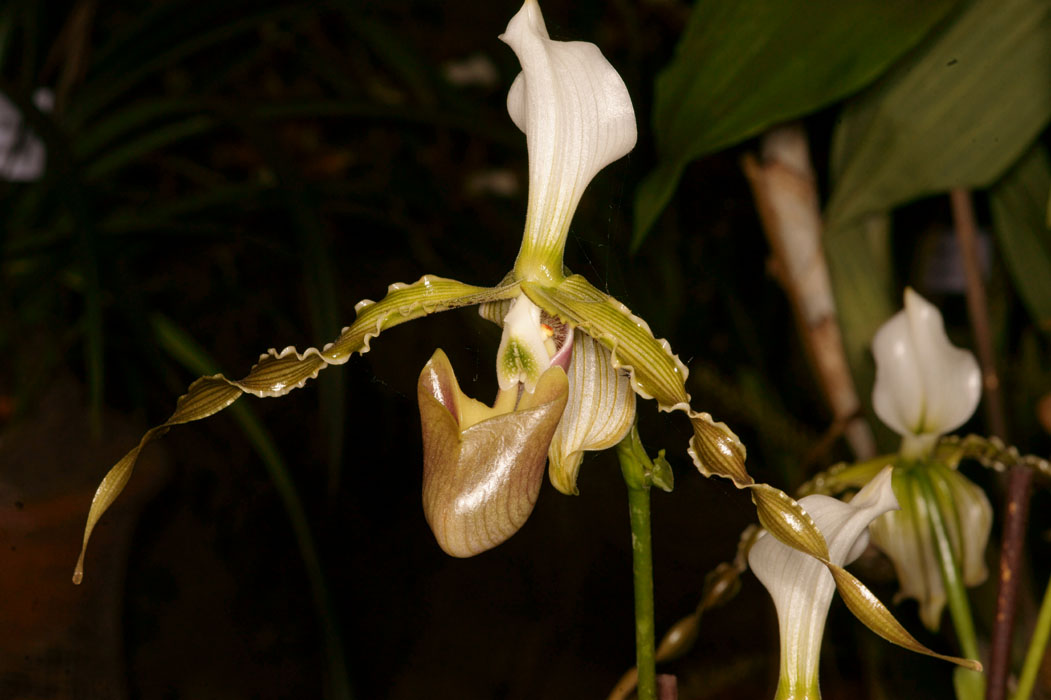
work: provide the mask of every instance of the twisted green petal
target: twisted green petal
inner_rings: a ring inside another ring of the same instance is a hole
[[[200,420],[225,409],[246,393],[261,397],[277,397],[301,387],[327,366],[343,364],[355,353],[368,352],[371,339],[384,330],[413,319],[450,309],[509,298],[519,294],[517,284],[488,288],[469,285],[453,280],[430,276],[425,276],[413,284],[390,284],[387,295],[379,302],[364,300],[356,305],[357,317],[353,324],[345,328],[337,339],[322,349],[310,348],[301,353],[291,346],[279,351],[272,349],[261,356],[258,362],[244,378],[234,381],[219,374],[197,379],[177,401],[176,409],[166,421],[146,432],[138,444],[107,473],[96,492],[89,511],[81,549],[73,577],[74,583],[81,582],[87,544],[97,522],[121,492],[129,480],[140,452],[149,442],[165,434],[172,426]]]
[[[683,411],[689,416],[694,430],[689,453],[698,469],[706,476],[718,475],[731,479],[739,489],[755,483],[745,468],[746,451],[739,439],[724,423],[714,421],[709,414],[691,411],[689,404],[690,397],[685,388],[688,370],[674,353],[666,340],[655,338],[647,323],[614,298],[598,290],[580,275],[572,275],[556,286],[548,286],[533,282],[521,282],[522,291],[546,312],[583,331],[600,342],[610,350],[612,367],[628,371],[632,388],[641,397],[655,399],[662,411]]]

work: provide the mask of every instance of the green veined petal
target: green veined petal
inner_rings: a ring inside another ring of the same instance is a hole
[[[368,352],[371,339],[384,330],[413,319],[451,309],[510,298],[520,293],[516,285],[488,288],[469,285],[453,280],[430,276],[425,276],[413,284],[391,284],[386,297],[377,303],[366,299],[356,306],[357,317],[353,324],[345,328],[337,339],[322,349],[310,348],[301,353],[289,346],[280,352],[270,349],[242,380],[230,380],[220,374],[197,379],[178,400],[175,411],[165,422],[147,431],[138,444],[107,473],[95,494],[88,515],[82,546],[73,577],[74,583],[81,582],[86,548],[94,527],[128,482],[140,452],[152,440],[166,433],[172,426],[206,418],[230,406],[246,392],[262,398],[281,396],[302,386],[329,365],[345,363],[353,354]]]
[[[707,413],[694,413],[689,407],[690,397],[685,388],[688,369],[672,352],[668,341],[654,337],[647,323],[614,298],[598,290],[580,275],[572,275],[556,286],[546,286],[531,282],[522,282],[522,291],[545,311],[580,329],[610,349],[613,368],[624,368],[629,372],[632,388],[642,397],[656,399],[662,411],[682,410],[688,414],[694,427],[694,436],[691,442],[690,454],[699,470],[706,476],[718,475],[731,479],[739,489],[754,483],[745,467],[745,448],[737,437],[724,423],[716,422]]]
[[[975,671],[982,671],[981,663],[974,660],[940,654],[926,647],[916,640],[894,617],[890,612],[866,586],[842,567],[826,562],[835,580],[837,588],[851,612],[859,620],[875,633],[888,641],[911,651],[947,661]]]
[[[688,404],[689,396],[684,387],[688,371],[684,364],[673,354],[667,341],[654,337],[647,323],[614,298],[598,290],[580,275],[572,275],[556,286],[545,286],[531,282],[522,282],[522,291],[535,303],[547,312],[584,331],[610,349],[614,367],[629,370],[633,389],[643,398],[655,398],[663,411],[681,409],[680,404]]]

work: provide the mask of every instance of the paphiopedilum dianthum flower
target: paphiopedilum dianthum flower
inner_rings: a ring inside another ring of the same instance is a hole
[[[386,329],[424,316],[461,307],[479,306],[482,316],[502,325],[503,333],[496,359],[499,394],[491,406],[465,396],[446,357],[439,349],[420,373],[418,395],[424,446],[423,500],[426,517],[442,549],[456,556],[470,556],[501,543],[517,531],[533,510],[547,460],[552,484],[563,493],[574,493],[582,453],[614,446],[628,431],[634,420],[635,396],[655,400],[661,411],[685,413],[694,429],[688,452],[702,475],[727,477],[739,488],[750,489],[761,522],[774,537],[826,563],[857,616],[890,640],[927,654],[857,579],[828,561],[826,541],[804,509],[780,490],[754,481],[745,468],[745,448],[727,426],[691,409],[685,385],[688,371],[665,340],[655,338],[645,320],[562,265],[569,224],[584,189],[597,172],[632,149],[637,135],[631,99],[621,78],[593,43],[551,41],[536,0],[526,0],[501,37],[517,55],[522,67],[509,92],[507,104],[512,121],[525,133],[529,158],[529,196],[523,240],[513,268],[496,287],[483,287],[428,275],[411,284],[392,284],[383,300],[359,302],[355,321],[323,348],[269,350],[240,381],[216,375],[196,379],[166,422],[154,427],[106,474],[92,502],[73,581],[80,581],[87,542],[97,521],[126,485],[141,449],[173,426],[206,418],[247,395],[276,398],[304,385],[326,367],[346,363],[353,354],[368,352],[372,340]]]
[[[269,350],[243,379],[233,381],[219,374],[194,381],[168,421],[152,429],[105,477],[93,500],[84,537],[85,548],[94,525],[127,483],[141,448],[174,425],[205,418],[227,407],[246,393],[259,397],[277,397],[303,386],[326,367],[345,363],[354,353],[368,352],[372,339],[388,328],[429,314],[478,305],[483,316],[503,326],[503,334],[495,363],[500,392],[491,407],[463,394],[447,358],[439,349],[420,374],[418,394],[424,441],[424,511],[441,547],[455,556],[469,556],[499,544],[522,526],[536,502],[546,461],[553,486],[565,493],[574,493],[583,452],[611,447],[623,437],[634,421],[636,395],[656,400],[661,410],[686,412],[695,427],[689,452],[703,473],[727,476],[740,486],[753,484],[744,467],[745,449],[728,427],[690,409],[685,384],[687,369],[671,351],[668,342],[654,338],[646,322],[580,276],[568,274],[562,261],[571,219],[585,188],[599,170],[629,152],[636,142],[636,124],[630,97],[621,78],[593,43],[551,41],[536,0],[527,0],[501,37],[516,54],[523,68],[508,93],[507,106],[512,120],[525,133],[529,158],[529,194],[522,245],[512,271],[494,288],[426,275],[413,284],[392,284],[383,300],[359,302],[356,321],[324,348]],[[80,580],[83,549],[74,579]]]
[[[903,437],[894,477],[894,487],[901,509],[876,520],[871,527],[873,543],[889,556],[895,567],[901,587],[898,598],[915,598],[920,604],[920,616],[926,627],[937,630],[946,599],[946,595],[930,521],[930,509],[936,507],[944,525],[965,585],[972,586],[982,583],[987,575],[984,555],[992,524],[992,508],[983,490],[957,471],[954,464],[943,464],[934,457],[933,448],[939,438],[963,425],[975,411],[981,396],[981,372],[973,353],[953,346],[946,335],[943,319],[937,308],[911,289],[905,289],[904,308],[879,329],[872,343],[877,369],[872,403],[879,418]],[[928,481],[934,499],[920,479]]]

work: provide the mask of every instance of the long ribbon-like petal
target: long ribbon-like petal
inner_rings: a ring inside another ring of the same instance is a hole
[[[805,698],[820,698],[817,686],[818,665],[825,620],[835,587],[834,577],[821,562],[766,535],[759,538],[750,550],[748,561],[753,571],[770,593],[777,609],[781,636],[781,671],[778,697]],[[858,557],[868,542],[867,527],[872,520],[897,506],[891,483],[892,467],[887,467],[848,504],[823,495],[808,496],[800,501],[828,542],[828,560],[839,567],[848,564]]]
[[[833,577],[837,589],[853,614],[871,630],[888,641],[909,650],[953,663],[974,670],[982,670],[978,661],[939,654],[921,644],[897,621],[886,607],[855,577],[830,559],[830,553],[824,537],[812,518],[800,504],[781,491],[766,484],[755,484],[749,487],[761,524],[777,540],[816,559],[826,566]]]
[[[386,297],[379,302],[365,300],[356,305],[357,317],[353,324],[345,328],[337,339],[322,349],[310,348],[301,353],[290,347],[280,351],[270,349],[243,379],[233,381],[220,374],[197,379],[177,401],[176,409],[165,422],[147,431],[136,446],[107,473],[94,495],[86,523],[82,546],[72,579],[78,584],[82,578],[85,553],[92,531],[100,518],[121,492],[130,478],[140,452],[149,442],[163,435],[173,426],[203,419],[225,409],[246,393],[261,397],[281,396],[302,386],[329,365],[345,363],[353,354],[368,352],[371,339],[385,330],[401,323],[440,311],[513,297],[519,293],[517,285],[489,288],[468,285],[454,280],[431,276],[425,276],[413,284],[391,284]]]

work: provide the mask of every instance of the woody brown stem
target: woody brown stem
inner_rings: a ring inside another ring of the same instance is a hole
[[[975,340],[978,357],[981,367],[987,420],[992,434],[1003,439],[1007,439],[1003,397],[993,351],[986,296],[982,279],[978,252],[977,233],[973,204],[968,190],[958,188],[951,191],[950,195],[954,227],[964,266],[968,312]]]
[[[1024,467],[1014,466],[1009,473],[1001,547],[996,613],[992,634],[990,656],[987,672],[987,700],[1005,700],[1015,610],[1024,545],[1032,472]],[[993,353],[986,297],[982,280],[977,247],[977,235],[973,205],[969,191],[957,188],[950,192],[953,221],[965,271],[968,310],[982,371],[986,416],[991,433],[1006,440],[1006,424],[1002,391]]]
[[[993,630],[988,671],[987,700],[1004,700],[1006,695],[1015,607],[1024,551],[1025,531],[1027,521],[1033,472],[1026,467],[1014,466],[1009,472],[1007,494],[1005,504],[996,611]]]
[[[860,414],[860,405],[845,353],[821,241],[822,222],[815,178],[805,131],[799,123],[773,128],[762,139],[762,161],[749,153],[744,156],[742,166],[751,186],[762,225],[770,244],[776,275],[790,301],[797,327],[805,345],[812,368],[836,423],[842,425],[844,435],[858,459],[867,459],[875,454],[875,442],[869,425]]]

